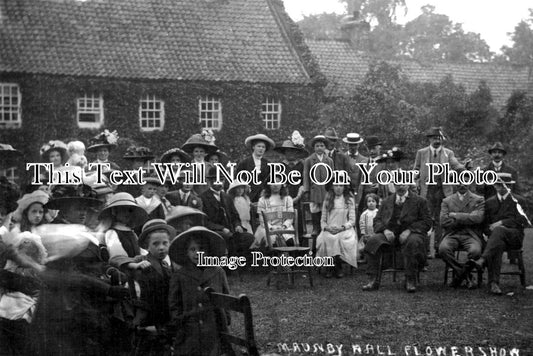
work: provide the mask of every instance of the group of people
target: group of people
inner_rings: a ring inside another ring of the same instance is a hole
[[[499,275],[503,250],[521,248],[524,228],[530,223],[523,210],[524,203],[516,190],[517,172],[503,161],[506,152],[502,143],[496,143],[489,151],[493,161],[485,169],[497,172],[499,181],[495,185],[447,187],[441,174],[434,185],[427,185],[427,163],[447,163],[455,170],[469,169],[468,164],[460,164],[452,151],[443,147],[444,135],[439,127],[428,131],[429,146],[418,151],[413,169],[420,170],[419,186],[403,184],[378,184],[376,177],[381,170],[396,171],[402,164],[404,153],[397,146],[385,151],[379,137],[348,133],[342,140],[332,128],[310,139],[307,146],[298,130],[279,145],[265,134],[252,135],[244,139],[251,155],[237,163],[236,172],[257,170],[258,183],[218,180],[214,163],[228,164],[230,158],[216,146],[214,134],[207,130],[191,136],[182,146],[169,149],[157,160],[162,163],[196,163],[205,166],[207,184],[187,184],[187,169],[180,172],[178,183],[163,181],[149,171],[156,157],[148,147],[130,146],[122,158],[131,164],[128,169],[145,168],[145,184],[113,185],[107,177],[122,167],[108,159],[119,142],[117,133],[106,130],[92,139],[88,148],[80,141],[49,141],[41,148],[41,157],[58,172],[84,171],[84,180],[80,185],[47,184],[48,172],[41,172],[42,185],[29,185],[26,194],[21,195],[16,186],[1,177],[0,308],[2,345],[7,339],[13,353],[58,354],[88,354],[119,353],[132,347],[132,327],[154,325],[161,335],[170,335],[171,343],[175,355],[218,354],[225,348],[215,335],[214,313],[205,307],[208,303],[202,289],[209,286],[220,292],[229,293],[225,271],[219,267],[198,267],[198,251],[213,256],[248,256],[255,248],[267,252],[270,246],[289,246],[299,243],[293,234],[267,234],[266,229],[287,231],[298,225],[300,238],[309,220],[312,230],[309,236],[316,241],[316,256],[333,256],[336,266],[325,268],[324,276],[342,278],[344,263],[356,267],[365,260],[371,281],[363,287],[363,291],[378,290],[380,283],[379,267],[384,263],[383,254],[397,250],[402,254],[408,292],[416,292],[417,274],[427,263],[430,230],[434,234],[436,247],[442,259],[456,271],[452,286],[473,285],[470,275],[473,270],[488,267],[491,293],[500,294]],[[287,173],[297,170],[302,178],[301,184],[270,184],[269,152],[276,152]],[[103,183],[91,175],[85,151],[96,154],[94,163],[108,163]],[[23,158],[20,152],[9,145],[0,144],[1,164],[7,167]],[[347,172],[349,181],[317,184],[329,175],[327,167]],[[463,264],[456,260],[454,252],[460,249],[467,250],[469,261]],[[370,171],[369,184],[363,183],[361,165],[375,168]],[[369,156],[363,156],[358,149],[365,146]]]

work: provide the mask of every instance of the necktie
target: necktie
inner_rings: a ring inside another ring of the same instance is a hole
[[[165,260],[161,260],[161,263],[160,261],[162,271],[165,277],[170,277],[170,267],[166,261]]]
[[[437,151],[435,150],[433,151],[434,153],[433,157],[436,158],[437,158]]]

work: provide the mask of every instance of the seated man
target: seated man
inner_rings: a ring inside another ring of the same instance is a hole
[[[494,184],[497,194],[486,200],[485,205],[484,233],[488,236],[486,247],[480,259],[476,261],[469,260],[468,264],[470,268],[474,268],[482,269],[486,264],[488,268],[488,276],[491,294],[501,295],[502,291],[499,285],[500,272],[503,252],[508,249],[521,249],[524,236],[524,228],[531,224],[529,220],[522,209],[525,205],[522,197],[512,196],[509,186],[515,183],[510,173],[498,173],[498,181]]]
[[[484,198],[469,191],[468,185],[459,185],[456,193],[444,199],[441,206],[440,219],[441,225],[444,229],[443,238],[439,246],[439,253],[442,258],[454,271],[455,278],[453,280],[451,286],[455,288],[459,287],[466,277],[468,289],[475,286],[472,282],[470,275],[465,273],[465,266],[456,259],[454,255],[455,251],[460,250],[466,250],[468,254],[468,259],[477,260],[481,256],[483,241],[482,225],[484,214]]]
[[[424,264],[426,260],[426,244],[427,234],[432,224],[426,200],[409,191],[407,185],[395,185],[396,193],[385,198],[374,220],[374,230],[376,234],[370,237],[365,247],[365,251],[368,263],[367,272],[371,279],[369,283],[363,287],[363,291],[378,290],[380,282],[378,271],[380,258],[384,247],[391,246],[395,241],[401,245],[401,251],[404,261],[407,291],[411,293],[416,291],[416,276],[418,271]]]
[[[254,240],[254,236],[244,231],[237,211],[230,196],[223,192],[223,188],[224,182],[222,176],[220,184],[215,184],[216,179],[216,168],[212,166],[206,176],[208,183],[209,189],[202,193],[200,197],[203,203],[203,211],[207,216],[206,228],[218,233],[225,239],[228,250],[230,256],[242,256],[249,254],[249,248]]]

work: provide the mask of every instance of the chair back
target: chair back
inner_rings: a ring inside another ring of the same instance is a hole
[[[267,245],[269,249],[272,249],[272,245],[270,237],[273,235],[277,235],[277,239],[282,239],[282,235],[287,234],[294,235],[294,246],[299,247],[298,224],[298,210],[296,209],[292,212],[278,212],[268,213],[261,211],[264,224],[266,235]],[[273,216],[280,217],[282,221],[293,219],[293,229],[275,230],[270,231],[270,221],[269,217]]]

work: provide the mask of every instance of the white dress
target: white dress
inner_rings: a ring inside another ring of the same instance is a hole
[[[259,225],[254,235],[255,239],[251,247],[252,248],[257,248],[265,244],[266,233],[262,214],[263,210],[265,212],[269,221],[269,227],[274,230],[285,229],[293,229],[293,219],[283,219],[282,214],[284,212],[294,212],[293,201],[291,197],[287,195],[287,196],[283,198],[278,194],[267,198],[261,197],[258,202]],[[291,234],[284,234],[283,237],[285,241],[295,237]],[[271,235],[271,244],[275,244],[275,235]]]
[[[350,198],[350,203],[346,204],[344,196],[334,198],[334,207],[328,212],[325,200],[322,212],[321,226],[323,230],[327,226],[334,226],[339,227],[343,226],[347,229],[336,234],[322,230],[317,239],[317,256],[323,257],[340,255],[341,259],[353,266],[357,268],[358,250],[358,240],[356,230],[354,229],[355,223],[355,203],[353,198]]]

